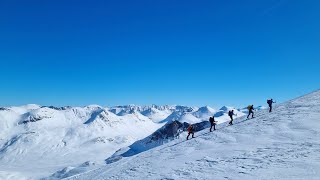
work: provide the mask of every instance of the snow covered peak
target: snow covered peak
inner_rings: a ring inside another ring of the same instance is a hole
[[[213,116],[217,111],[214,109],[208,106],[203,106],[205,107],[200,107],[197,111],[193,113],[194,116],[198,118],[207,119],[211,116]]]
[[[103,109],[103,107],[102,106],[93,104],[94,105],[89,105],[84,107],[85,109],[90,110],[96,110]]]
[[[178,105],[173,107],[173,111],[186,112],[190,113],[195,111],[198,110],[193,107],[183,106]]]
[[[198,112],[205,113],[212,113],[216,111],[216,110],[208,106],[203,106],[205,107],[200,107],[198,110]]]
[[[19,114],[22,114],[32,110],[39,109],[40,107],[39,105],[33,104],[26,104],[28,105],[20,106],[15,106],[7,108]]]
[[[230,110],[234,109],[236,108],[225,106],[221,107],[219,110],[226,112]]]
[[[149,108],[141,112],[143,115],[147,115],[146,116],[155,114],[160,113],[160,110],[156,109],[158,108],[152,107],[150,108]]]
[[[125,106],[120,106],[110,107],[109,110],[110,112],[114,112],[113,113],[118,115],[119,116],[123,116],[129,114],[133,114],[139,112],[143,111],[142,110],[142,107],[134,105],[123,105]]]
[[[91,114],[91,118],[83,124],[87,124],[91,126],[97,126],[97,129],[101,130],[102,127],[102,129],[108,126],[109,127],[113,127],[120,123],[122,123],[120,118],[116,115],[111,112],[110,112],[106,110],[101,109],[100,111],[96,111]]]

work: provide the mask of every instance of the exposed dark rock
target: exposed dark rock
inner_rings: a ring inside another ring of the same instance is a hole
[[[58,110],[66,110],[71,108],[71,106],[58,107],[52,106],[43,106],[40,108],[48,108],[56,110],[60,111]]]

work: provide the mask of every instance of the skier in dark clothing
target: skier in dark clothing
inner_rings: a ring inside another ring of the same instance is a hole
[[[190,125],[187,130],[188,130],[188,134],[187,139],[188,141],[190,134],[192,134],[192,138],[194,138],[194,129],[193,125]]]
[[[254,111],[253,113],[254,108],[253,105],[249,105],[248,108],[249,113],[247,117],[247,120],[252,113],[252,118],[254,118]]]
[[[277,102],[272,101],[274,100],[273,99],[269,99],[271,100],[267,100],[267,104],[269,105],[269,112],[272,112],[272,104]]]
[[[211,125],[210,130],[210,132],[212,132],[212,128],[213,126],[214,130],[216,130],[215,125],[216,127],[216,121],[214,120],[214,116],[210,117],[209,120]]]
[[[231,120],[230,119],[229,125],[233,125],[233,120],[234,110],[230,110],[228,113],[229,116]]]

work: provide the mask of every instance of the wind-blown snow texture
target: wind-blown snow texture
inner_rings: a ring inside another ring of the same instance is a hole
[[[276,106],[273,113],[269,113],[265,110],[260,111],[255,119],[246,120],[243,118],[236,119],[234,125],[226,127],[226,124],[220,124],[217,131],[209,133],[207,128],[200,132],[196,133],[196,138],[188,141],[183,138],[172,141],[164,145],[141,153],[135,156],[124,158],[118,161],[97,169],[78,175],[68,178],[71,179],[183,179],[319,179],[320,175],[320,90],[307,95]]]
[[[186,123],[196,123],[207,122],[209,116],[215,115],[221,124],[229,119],[226,115],[226,110],[221,110],[217,111],[207,106],[201,108],[181,106],[139,106],[131,105],[106,108],[97,105],[93,105],[85,107],[56,107],[50,106],[46,107],[37,105],[27,105],[20,107],[0,107],[0,179],[38,179],[42,177],[50,177],[52,179],[59,179],[100,167],[105,164],[105,160],[117,151],[144,139],[155,132],[173,122]],[[161,144],[155,144],[160,140],[151,142],[155,145],[150,148],[172,141],[172,139],[168,138],[163,140]],[[245,114],[237,110],[238,117]],[[145,147],[141,152],[147,150]]]

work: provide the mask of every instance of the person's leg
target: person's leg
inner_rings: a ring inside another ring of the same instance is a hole
[[[250,115],[250,110],[249,113],[247,117],[247,119],[248,119]]]
[[[192,138],[194,138],[194,132],[192,132]]]
[[[269,112],[273,111],[272,110],[272,107],[269,103]]]
[[[212,127],[213,125],[211,123],[210,132],[212,132]]]
[[[212,125],[214,126],[214,130],[216,130],[215,125],[217,124]]]
[[[272,105],[270,105],[270,112],[272,112]]]
[[[189,132],[187,137],[187,141],[190,135],[190,132]]]
[[[252,110],[251,114],[252,112],[252,118],[254,118],[254,112]]]

